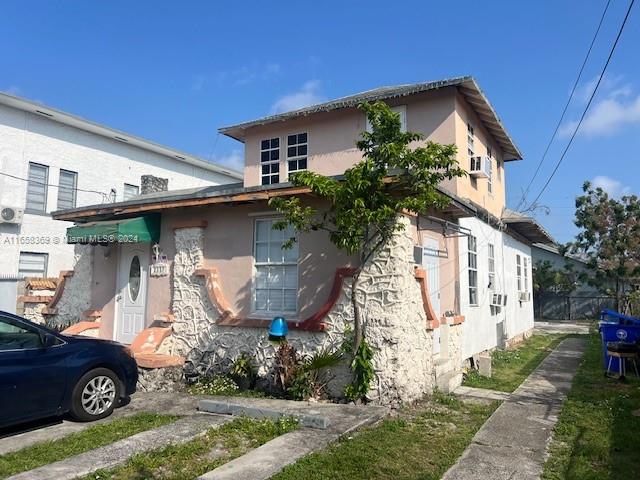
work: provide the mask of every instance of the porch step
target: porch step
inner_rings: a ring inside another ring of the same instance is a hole
[[[462,372],[456,371],[451,371],[441,376],[436,376],[436,385],[439,391],[446,393],[452,393],[455,389],[461,385],[463,377]]]

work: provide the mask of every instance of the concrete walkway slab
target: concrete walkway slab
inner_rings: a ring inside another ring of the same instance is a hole
[[[496,480],[531,480],[540,478],[544,464],[546,449],[563,403],[571,387],[571,383],[580,362],[585,346],[585,340],[574,338],[562,341],[558,346],[518,388],[504,402],[487,421],[474,437],[471,444],[465,451],[456,464],[443,476],[443,480],[475,480],[481,478]]]
[[[550,333],[557,334],[555,333],[578,334],[588,334],[590,326],[592,323],[588,321],[579,322],[573,321],[536,321],[534,324],[534,331],[541,333]]]
[[[302,428],[274,439],[240,457],[225,464],[218,468],[199,477],[200,480],[265,480],[279,472],[286,466],[311,453],[324,448],[331,443],[361,427],[373,424],[383,419],[390,411],[387,407],[350,405],[279,400],[229,397],[212,397],[208,400],[201,400],[199,408],[206,410],[225,411],[230,414],[247,415],[257,418],[278,418],[284,416],[291,416],[301,419],[301,423],[313,428]]]
[[[458,386],[452,393],[456,396],[460,397],[465,400],[480,400],[492,402],[495,401],[503,401],[508,399],[511,395],[510,393],[506,392],[492,390],[465,386]]]
[[[183,418],[171,424],[136,434],[132,436],[108,445],[47,465],[9,477],[9,480],[69,480],[87,475],[97,470],[115,467],[125,462],[131,457],[136,454],[164,447],[170,444],[180,444],[191,440],[210,428],[219,426],[233,419],[230,417],[200,414]]]

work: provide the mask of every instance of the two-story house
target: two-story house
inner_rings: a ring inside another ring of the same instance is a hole
[[[168,186],[173,189],[238,182],[242,177],[240,173],[178,151],[28,100],[0,92],[0,238],[0,310],[13,312],[16,307],[16,282],[25,277],[58,277],[60,271],[72,269],[74,264],[74,248],[66,242],[66,229],[73,224],[54,220],[50,216],[51,211],[126,200],[136,197],[145,186],[141,184],[141,176],[148,175],[168,179]]]
[[[283,316],[290,322],[290,341],[303,352],[337,346],[354,321],[349,289],[350,277],[359,260],[336,249],[325,234],[318,232],[300,234],[293,250],[281,249],[291,232],[279,232],[270,228],[279,215],[267,206],[270,197],[296,195],[311,203],[321,202],[306,190],[287,183],[289,173],[307,169],[327,175],[339,175],[362,158],[354,144],[368,127],[364,113],[356,107],[363,101],[385,100],[400,116],[403,129],[421,133],[430,141],[458,146],[458,159],[470,176],[445,182],[439,189],[452,200],[447,208],[427,216],[405,215],[405,228],[385,249],[383,262],[376,258],[362,268],[368,280],[359,297],[366,317],[365,336],[374,348],[377,379],[371,395],[383,404],[415,398],[437,386],[447,388],[459,383],[461,363],[472,355],[528,333],[533,328],[533,307],[525,292],[531,291],[530,242],[548,240],[548,235],[530,219],[505,211],[505,163],[522,157],[473,77],[463,77],[442,81],[382,88],[219,130],[245,144],[244,184],[151,194],[123,202],[54,212],[54,218],[77,223],[69,232],[70,241],[82,242],[103,231],[137,231],[145,242],[108,244],[94,247],[90,308],[101,313],[101,321],[86,325],[99,336],[136,344],[139,337],[160,339],[153,354],[180,356],[190,370],[221,368],[243,351],[254,356],[264,375],[273,357],[274,346],[268,342],[267,329],[273,316]]]

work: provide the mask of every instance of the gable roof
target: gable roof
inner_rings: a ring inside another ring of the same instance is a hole
[[[469,76],[463,76],[443,80],[428,82],[382,87],[333,100],[307,107],[225,127],[219,129],[220,133],[240,141],[244,141],[246,131],[250,128],[288,120],[299,117],[345,108],[352,108],[366,101],[373,101],[404,97],[432,90],[449,87],[456,87],[460,93],[471,106],[492,136],[497,140],[504,154],[505,161],[522,159],[522,155],[503,125],[497,114],[473,77]]]
[[[114,140],[165,156],[171,157],[177,161],[237,179],[242,179],[242,173],[166,146],[87,120],[75,115],[55,109],[39,103],[6,93],[0,92],[0,105],[4,105],[47,118],[52,121],[80,129],[87,132]]]

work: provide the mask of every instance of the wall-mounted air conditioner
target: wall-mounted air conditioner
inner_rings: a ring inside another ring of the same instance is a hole
[[[491,171],[490,158],[487,156],[471,156],[470,159],[470,168],[469,172],[470,176],[477,178],[489,178]]]
[[[531,293],[529,292],[519,292],[519,301],[522,302],[529,302],[531,299]]]
[[[17,224],[21,224],[23,219],[24,210],[19,208],[0,205],[0,223]]]

